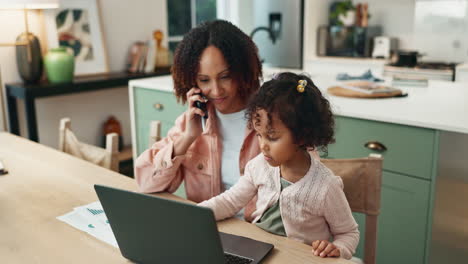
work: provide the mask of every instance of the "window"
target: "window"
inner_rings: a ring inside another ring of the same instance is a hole
[[[174,54],[177,44],[183,39],[183,35],[189,31],[192,28],[203,22],[216,19],[216,0],[167,0],[168,24],[168,42],[169,50]]]

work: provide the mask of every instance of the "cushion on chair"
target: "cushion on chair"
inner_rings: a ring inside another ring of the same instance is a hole
[[[382,168],[382,160],[379,158],[361,158],[357,159],[321,159],[321,162],[330,169],[332,170],[334,174],[342,178],[344,185],[344,191],[352,211],[364,213],[370,215],[378,215],[380,207],[381,178]]]
[[[82,159],[103,167],[108,167],[110,161],[106,157],[106,150],[95,146],[80,142],[71,130],[67,129],[65,134],[66,140],[65,138],[64,152],[65,152]]]

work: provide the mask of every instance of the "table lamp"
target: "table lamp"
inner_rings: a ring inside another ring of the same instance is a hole
[[[25,32],[21,33],[13,43],[0,43],[0,46],[16,46],[16,53],[17,65],[20,76],[27,83],[35,83],[39,81],[41,77],[43,68],[41,51],[39,39],[29,31],[29,28],[27,12],[28,9],[44,9],[59,8],[58,0],[0,0],[0,9],[20,9],[24,10]]]

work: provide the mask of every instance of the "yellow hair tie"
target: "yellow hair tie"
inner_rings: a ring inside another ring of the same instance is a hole
[[[305,80],[299,80],[298,83],[297,88],[296,88],[299,93],[305,92],[304,91],[307,84],[307,81]]]

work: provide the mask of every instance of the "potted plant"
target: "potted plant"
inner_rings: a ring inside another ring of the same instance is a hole
[[[335,2],[331,4],[330,9],[329,19],[330,21],[330,25],[349,26],[350,26],[354,25],[355,21],[355,11],[356,7],[353,4],[351,0],[345,0],[343,1]]]

